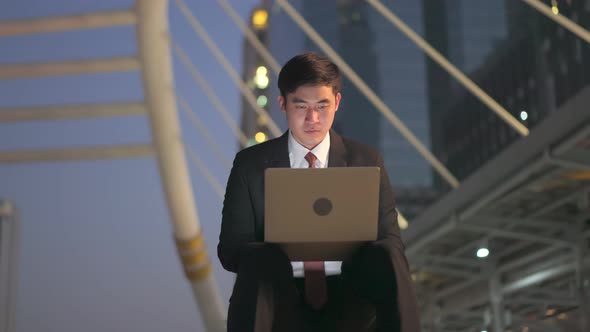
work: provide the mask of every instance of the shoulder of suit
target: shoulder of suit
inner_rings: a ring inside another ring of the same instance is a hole
[[[343,143],[348,154],[355,155],[364,159],[377,160],[382,158],[380,152],[374,148],[367,145],[351,139],[341,136]]]
[[[281,137],[277,137],[269,140],[265,142],[254,145],[243,149],[236,154],[236,161],[251,160],[260,160],[267,156],[271,153],[277,149],[281,149]]]

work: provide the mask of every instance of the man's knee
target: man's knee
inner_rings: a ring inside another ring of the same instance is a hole
[[[270,277],[275,277],[279,275],[292,275],[292,267],[288,258],[281,248],[276,245],[267,243],[254,243],[246,246],[243,250],[238,274],[245,273],[249,274],[253,273],[263,279]]]
[[[387,246],[379,242],[374,242],[361,247],[351,258],[351,259],[343,264],[343,277],[349,284],[359,295],[367,298],[372,302],[377,302],[388,299],[394,298],[396,293],[396,277],[389,249]]]

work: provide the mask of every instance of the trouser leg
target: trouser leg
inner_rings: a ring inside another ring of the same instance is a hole
[[[360,248],[348,261],[344,262],[342,269],[342,276],[345,284],[353,290],[362,299],[374,305],[376,314],[376,323],[377,331],[401,331],[400,318],[397,300],[397,287],[395,271],[389,251],[378,242],[373,242]]]
[[[289,260],[282,250],[274,245],[262,243],[248,245],[241,254],[240,263],[230,303],[228,314],[228,332],[238,331],[243,332],[300,331],[298,325],[300,321],[299,314],[297,290],[294,284],[292,268]]]

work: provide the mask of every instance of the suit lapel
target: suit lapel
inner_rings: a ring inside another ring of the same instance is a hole
[[[342,137],[332,130],[330,130],[330,146],[328,163],[328,167],[347,167],[347,152],[343,142]]]

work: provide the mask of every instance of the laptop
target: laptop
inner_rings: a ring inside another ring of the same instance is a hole
[[[379,167],[335,167],[322,169],[268,168],[265,173],[265,242],[279,244],[292,261],[343,261],[357,248],[364,243],[377,240],[380,173]]]

